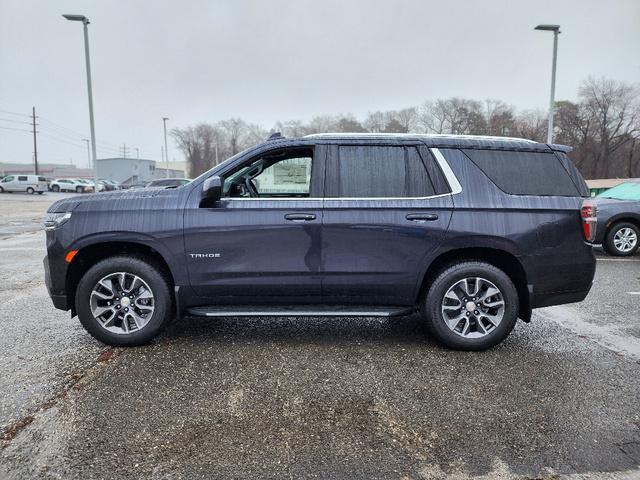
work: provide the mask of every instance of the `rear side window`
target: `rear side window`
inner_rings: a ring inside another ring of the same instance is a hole
[[[27,179],[27,176],[18,176],[18,181],[27,181],[28,177]]]
[[[45,182],[47,181],[46,177],[39,176],[38,179],[39,182]]]
[[[517,195],[566,196],[580,196],[581,194],[566,169],[560,162],[554,153],[480,150],[465,149],[464,153],[504,192]]]
[[[331,155],[327,167],[326,197],[375,198],[398,198],[409,197],[416,198],[434,195],[435,191],[419,153],[415,147],[393,146],[339,146],[337,150],[337,155]]]

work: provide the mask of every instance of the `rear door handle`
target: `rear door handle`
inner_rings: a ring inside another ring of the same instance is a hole
[[[285,214],[285,219],[291,221],[298,222],[311,221],[316,219],[316,215],[314,214],[300,213],[292,213],[288,214]]]
[[[435,214],[424,214],[414,213],[410,213],[406,215],[406,219],[409,220],[418,222],[433,221],[437,220],[439,215]]]

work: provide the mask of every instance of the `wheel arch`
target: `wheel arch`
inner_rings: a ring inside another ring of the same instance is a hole
[[[451,264],[463,261],[482,261],[492,265],[506,273],[514,284],[518,294],[520,306],[518,317],[525,321],[530,321],[532,312],[530,296],[527,283],[526,273],[522,264],[516,256],[508,251],[489,247],[463,247],[449,250],[440,254],[430,264],[423,276],[416,303],[420,304],[431,284],[439,274]]]
[[[169,264],[164,257],[158,250],[147,244],[135,241],[105,241],[92,243],[80,248],[73,258],[67,271],[65,284],[68,304],[72,310],[72,315],[75,315],[75,297],[78,284],[83,275],[96,263],[107,258],[115,256],[133,256],[149,262],[157,268],[167,280],[171,292],[175,285],[175,279]]]
[[[640,216],[636,216],[632,214],[626,213],[621,213],[611,217],[607,222],[605,226],[605,231],[603,239],[606,239],[606,237],[614,226],[619,223],[633,223],[640,231]]]

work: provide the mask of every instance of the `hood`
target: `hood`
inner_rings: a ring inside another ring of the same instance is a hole
[[[178,189],[160,189],[151,188],[147,189],[122,190],[98,193],[90,194],[81,194],[59,200],[53,203],[47,211],[48,213],[67,212],[72,211],[82,204],[88,204],[103,205],[110,202],[117,203],[132,201],[139,201],[143,199],[149,199],[157,197],[175,197]]]
[[[625,200],[612,198],[598,197],[594,197],[589,200],[597,206],[602,207],[630,207],[630,210],[636,210],[640,211],[640,201],[636,200]]]

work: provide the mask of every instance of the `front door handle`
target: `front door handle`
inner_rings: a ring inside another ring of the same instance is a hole
[[[406,215],[406,219],[409,220],[418,222],[433,221],[437,220],[439,215],[435,214],[424,214],[414,213],[410,213]]]
[[[298,222],[311,221],[316,219],[316,215],[314,214],[300,213],[292,213],[288,214],[285,214],[285,219],[291,221]]]

